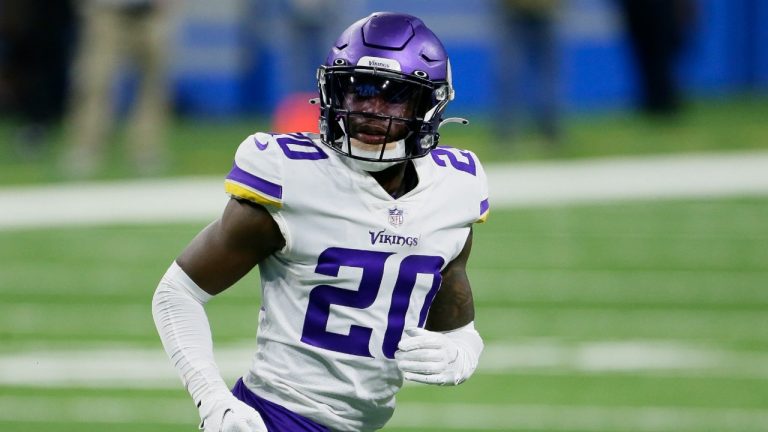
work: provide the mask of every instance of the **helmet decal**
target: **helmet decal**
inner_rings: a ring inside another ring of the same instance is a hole
[[[374,68],[378,68],[397,71],[401,71],[401,67],[398,61],[391,59],[378,57],[364,56],[360,58],[357,64],[359,66],[365,66]]]

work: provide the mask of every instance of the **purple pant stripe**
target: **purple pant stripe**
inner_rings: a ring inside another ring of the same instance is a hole
[[[275,403],[266,400],[258,396],[248,389],[240,378],[232,390],[232,392],[236,397],[259,412],[269,432],[330,432],[330,429],[311,420],[295,413]]]

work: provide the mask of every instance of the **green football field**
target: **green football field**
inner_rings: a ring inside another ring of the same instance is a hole
[[[487,344],[477,375],[456,389],[408,385],[398,397],[399,407],[387,431],[660,431],[768,431],[768,198],[733,198],[712,200],[639,202],[492,211],[488,223],[477,226],[470,268],[477,308],[477,325]],[[0,429],[4,431],[193,431],[196,425],[196,411],[170,366],[155,360],[164,356],[151,319],[150,301],[155,285],[169,263],[204,223],[193,225],[146,225],[12,231],[0,231]],[[251,275],[208,305],[218,353],[247,353],[252,343],[258,308],[258,277]],[[238,376],[228,371],[225,377],[231,384]]]

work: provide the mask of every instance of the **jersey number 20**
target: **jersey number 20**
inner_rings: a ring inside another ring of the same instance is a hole
[[[309,304],[305,318],[301,340],[307,344],[339,352],[362,356],[372,357],[369,348],[369,344],[373,328],[352,324],[347,335],[326,331],[331,305],[336,305],[362,309],[370,307],[376,300],[382,280],[386,261],[394,253],[341,248],[328,248],[320,254],[315,272],[319,274],[336,277],[341,267],[352,267],[362,269],[362,276],[357,291],[326,285],[319,285],[312,289],[309,296]],[[433,282],[420,312],[418,325],[423,327],[430,306],[439,288],[442,279],[440,273],[444,260],[440,256],[410,255],[402,260],[392,295],[382,349],[387,358],[393,358],[404,329],[405,318],[418,274],[433,275]]]

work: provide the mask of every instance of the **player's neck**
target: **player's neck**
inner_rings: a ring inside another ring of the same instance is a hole
[[[413,190],[418,183],[418,178],[414,164],[409,160],[404,163],[399,164],[378,172],[369,172],[374,178],[389,195],[396,199]]]

